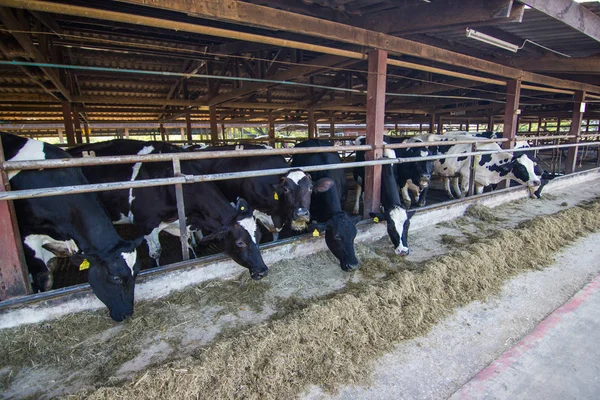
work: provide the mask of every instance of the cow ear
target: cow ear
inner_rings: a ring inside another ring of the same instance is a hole
[[[321,234],[323,234],[326,230],[327,223],[311,223],[308,227],[308,231],[311,232],[315,230],[316,230]]]
[[[350,216],[350,220],[355,226],[360,220],[361,222],[362,217],[360,215],[356,215],[354,216]]]
[[[78,266],[80,271],[88,269],[92,267],[96,268],[100,262],[97,257],[93,255],[80,253],[75,253],[77,254],[72,254],[69,258],[72,263],[76,266]]]
[[[413,210],[408,210],[406,211],[407,215],[407,220],[409,220],[414,216],[415,212],[414,208]]]
[[[142,235],[137,237],[132,240],[129,241],[131,244],[133,248],[133,249],[137,249],[137,247],[139,247],[144,239],[144,236]]]
[[[236,207],[238,213],[238,217],[242,217],[245,218],[252,215],[252,213],[248,204],[246,200],[242,198],[238,198],[237,202]]]
[[[329,178],[322,178],[315,182],[315,183],[312,189],[318,193],[322,193],[326,192],[332,188],[335,184],[333,180]]]
[[[74,251],[68,246],[63,242],[63,243],[59,242],[55,242],[53,243],[47,243],[42,245],[43,248],[49,251],[58,257],[69,257],[74,254]]]
[[[384,213],[380,213],[372,212],[368,214],[374,219],[377,218],[379,220],[385,220],[386,218],[385,214]]]

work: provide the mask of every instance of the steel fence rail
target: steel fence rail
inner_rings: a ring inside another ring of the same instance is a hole
[[[313,153],[325,153],[339,151],[366,151],[371,150],[371,145],[351,146],[343,146],[321,147],[304,148],[233,150],[219,151],[194,151],[179,153],[168,153],[140,155],[105,156],[43,160],[11,161],[4,161],[0,166],[5,171],[28,170],[51,168],[82,167],[116,164],[132,164],[142,162],[172,162],[173,158],[181,161],[236,157],[248,157],[271,155],[287,155]]]

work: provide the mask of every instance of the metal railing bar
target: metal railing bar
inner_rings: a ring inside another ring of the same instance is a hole
[[[251,156],[280,155],[302,154],[311,153],[323,153],[341,151],[371,150],[371,146],[367,145],[359,146],[343,146],[300,148],[247,150],[207,151],[196,152],[168,153],[140,155],[106,156],[42,160],[12,161],[7,161],[1,164],[2,168],[7,171],[40,169],[47,168],[59,168],[93,166],[115,164],[132,164],[140,162],[172,162],[173,159],[179,159],[180,161],[210,159],[229,157],[233,158]]]
[[[259,170],[201,175],[186,175],[178,177],[153,179],[134,181],[129,181],[105,183],[50,188],[19,190],[0,193],[0,200],[16,200],[20,199],[94,192],[157,186],[163,186],[177,184],[184,184],[206,182],[238,178],[244,178],[284,174],[296,168],[287,167],[285,168]],[[301,167],[303,171],[307,172],[334,169],[340,169],[356,167],[398,163],[397,159],[392,159],[386,158],[370,161],[332,164],[326,165]]]

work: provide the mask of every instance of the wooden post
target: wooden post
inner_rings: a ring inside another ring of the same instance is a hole
[[[440,134],[440,136],[443,132],[443,120],[441,114],[438,118],[437,129],[437,134]]]
[[[432,134],[435,133],[435,126],[436,114],[431,112],[429,122],[429,126],[428,133]]]
[[[161,122],[161,124],[159,124],[159,128],[161,139],[163,142],[167,139],[165,139],[165,133],[164,126]]]
[[[57,131],[59,139],[59,143],[62,144],[64,143],[64,137],[63,130],[61,129],[57,129]]]
[[[314,111],[311,107],[308,110],[308,137],[309,139],[313,139],[317,136],[315,136],[316,130],[316,126],[314,116]]]
[[[12,201],[0,201],[0,299],[5,300],[14,297],[26,295],[31,293],[31,287],[29,283],[28,272],[24,257],[21,239],[17,223],[14,207]],[[4,170],[0,169],[0,192],[2,192],[10,190],[8,178]],[[4,151],[0,140],[0,165],[4,160]]]
[[[68,146],[73,146],[76,144],[74,131],[73,128],[73,124],[71,111],[71,107],[69,102],[62,102],[62,106],[63,116],[65,126],[65,130],[67,137],[67,142]]]
[[[274,118],[271,111],[268,114],[268,127],[269,145],[274,148],[275,148],[275,133]],[[242,129],[240,129],[240,139],[243,135],[242,134]]]
[[[503,148],[514,148],[514,140],[516,135],[518,116],[519,104],[521,85],[521,80],[509,80],[507,83],[507,95],[504,116],[503,138],[510,140],[501,144]]]
[[[185,117],[186,119],[186,126],[187,140],[189,144],[192,144],[193,140],[192,127],[191,121],[190,110],[186,109]],[[184,140],[183,136],[181,140]]]
[[[83,144],[82,132],[81,127],[80,117],[79,115],[78,108],[75,104],[75,106],[73,106],[73,115],[75,131],[76,140],[77,144]]]
[[[216,107],[214,106],[210,106],[209,109],[210,122],[211,132],[211,141],[213,146],[218,144],[218,131],[217,120]]]
[[[386,71],[387,63],[387,51],[377,49],[371,51],[368,55],[367,107],[366,122],[366,144],[373,146],[373,150],[366,152],[365,159],[369,161],[382,158],[383,135],[385,112]],[[381,192],[381,165],[365,167],[364,198],[364,210],[363,217],[368,218],[370,212],[379,212]]]
[[[586,93],[585,91],[575,91],[573,107],[573,114],[569,134],[576,137],[569,140],[570,143],[579,143],[581,136],[581,129],[585,104],[584,102]],[[565,169],[567,173],[573,173],[576,169],[576,163],[578,151],[578,147],[568,148],[568,152]]]
[[[334,115],[333,111],[330,115],[330,138],[335,138],[335,122]]]
[[[185,128],[181,127],[180,128],[180,140],[184,141],[186,137],[185,132]]]
[[[125,128],[124,132],[125,134],[125,138],[128,139],[129,139],[130,135],[129,130],[129,128]]]
[[[488,118],[488,122],[487,127],[488,131],[493,132],[494,130],[494,117],[495,116],[491,115]]]
[[[86,143],[90,144],[90,134],[91,132],[89,126],[87,122],[84,122],[84,126],[83,128],[84,130]]]

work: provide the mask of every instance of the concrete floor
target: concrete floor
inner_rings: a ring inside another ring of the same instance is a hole
[[[500,295],[482,303],[476,302],[460,309],[433,329],[428,335],[400,344],[395,351],[381,358],[374,369],[372,383],[367,386],[346,386],[334,395],[325,393],[316,386],[303,396],[304,400],[345,399],[543,399],[599,399],[600,393],[600,323],[600,233],[595,233],[564,249],[552,267],[518,276],[507,284]]]

